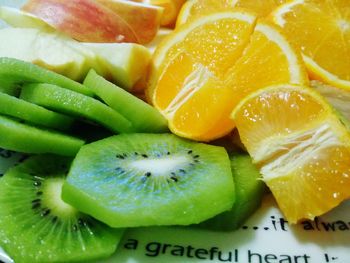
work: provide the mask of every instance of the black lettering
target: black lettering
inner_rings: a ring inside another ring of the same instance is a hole
[[[146,245],[146,249],[147,253],[145,254],[146,256],[155,257],[159,255],[162,245],[160,243],[156,242],[151,242]]]
[[[333,223],[323,222],[321,223],[324,228],[326,231],[331,231],[329,230],[334,231],[335,231],[335,224]]]
[[[218,247],[211,247],[210,252],[209,250],[210,254],[210,260],[213,260],[214,259],[214,255],[217,251],[218,253]]]
[[[138,245],[138,241],[134,239],[128,239],[126,243],[124,244],[124,248],[127,249],[131,249],[136,250]]]
[[[187,257],[192,258],[193,258],[193,254],[192,256],[191,253],[194,248],[191,246],[187,246]]]
[[[266,263],[273,263],[273,262],[269,260],[276,260],[277,258],[277,256],[272,254],[268,254],[266,255],[265,255],[264,259]]]
[[[338,225],[339,230],[343,231],[346,230],[350,230],[349,226],[343,221],[340,220],[335,223]]]
[[[166,249],[169,247],[171,247],[171,245],[169,244],[164,244],[163,246],[162,253],[165,254],[166,253]]]
[[[206,255],[208,255],[208,251],[205,249],[198,248],[200,249],[196,249],[195,252],[195,257],[199,259],[207,259]]]
[[[256,253],[252,253],[251,250],[248,250],[248,257],[249,263],[253,263],[257,262],[262,263],[262,258],[260,254]],[[256,258],[259,260],[257,261],[253,261],[253,259],[254,259]]]
[[[176,256],[184,256],[184,254],[185,250],[183,246],[174,245],[172,250],[171,251],[171,255]]]
[[[281,258],[279,262],[280,263],[292,263],[292,260],[290,256],[288,255],[281,255],[280,258]]]
[[[218,253],[218,257],[219,261],[224,262],[232,262],[232,252],[228,252],[228,257],[225,259],[222,258],[222,253],[220,250]]]
[[[315,230],[311,221],[302,221],[301,224],[303,225],[303,229],[306,230]]]
[[[288,223],[288,221],[283,218],[280,218],[280,222],[281,228],[283,231],[287,231],[286,226]]]
[[[306,263],[310,262],[307,260],[311,257],[309,255],[308,257],[305,253],[303,256],[294,256],[294,262],[297,263]],[[304,260],[301,262],[299,262],[299,258],[300,259]]]

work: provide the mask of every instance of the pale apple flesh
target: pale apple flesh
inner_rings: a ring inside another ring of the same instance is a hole
[[[164,8],[163,16],[162,17],[161,22],[161,26],[170,27],[174,27],[176,20],[178,14],[182,6],[186,1],[187,0],[132,0],[130,1],[141,3],[148,4]]]
[[[140,44],[145,44],[151,42],[157,34],[160,24],[162,17],[163,12],[163,8],[155,6],[138,3],[130,1],[116,0],[96,0],[96,1],[110,9],[120,16],[130,25],[134,32],[137,37]]]
[[[4,21],[9,25],[14,27],[31,28],[37,28],[43,31],[48,32],[53,32],[56,30],[55,29],[40,18],[29,13],[15,8],[4,6],[0,6],[0,18]]]
[[[59,31],[64,33],[79,41],[86,42],[105,42],[103,43],[133,42],[137,43],[138,40],[133,30],[119,15],[95,1],[89,0],[29,0],[21,9],[39,17]]]

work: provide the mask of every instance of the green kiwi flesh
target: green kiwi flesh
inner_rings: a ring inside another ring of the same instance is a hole
[[[80,147],[84,144],[83,140],[54,131],[41,129],[27,124],[21,123],[18,120],[0,115],[0,147],[6,149],[26,153],[50,153],[67,156],[74,156],[79,151]]]
[[[252,162],[251,157],[247,154],[237,154],[237,153],[230,156],[232,173],[235,184],[235,203],[231,210],[218,215],[200,224],[201,227],[219,231],[230,231],[238,229],[260,206],[265,190],[265,186],[262,180],[259,171]]]
[[[13,96],[0,92],[0,114],[11,116],[25,121],[33,124],[40,125],[51,128],[61,130],[67,130],[71,127],[74,120],[71,118],[62,114],[51,111],[35,104],[30,103],[24,100],[19,99]]]
[[[20,96],[20,98],[35,104],[45,107],[45,108],[71,116],[85,118],[88,120],[93,121],[107,128],[116,133],[131,132],[133,131],[133,127],[129,121],[121,115],[103,103],[95,99],[73,91],[49,84],[27,84],[23,86]]]
[[[71,162],[71,158],[49,155],[38,155],[29,158],[22,163],[8,170],[0,181],[0,244],[16,263],[27,262],[71,262],[92,260],[110,256],[114,251],[123,234],[123,229],[113,229],[78,211],[73,207],[63,202],[60,196],[63,183]]]
[[[229,158],[224,148],[182,139],[172,134],[135,134],[117,135],[83,146],[75,158],[62,191],[62,197],[64,201],[76,207],[81,211],[113,227],[131,227],[155,225],[187,225],[201,222],[231,208],[234,202],[234,183],[232,177]]]
[[[106,80],[101,76],[99,76],[92,68],[86,77],[83,84],[89,88],[109,106],[121,114],[131,122],[135,128],[137,132],[147,132],[151,133],[166,132],[168,131],[167,122],[165,118],[155,108],[121,88]]]
[[[87,88],[83,85],[64,76],[31,63],[12,58],[2,57],[0,59],[0,83],[4,82],[7,85],[11,85],[10,84],[14,86],[21,85],[25,83],[47,83],[57,85],[63,88],[75,91],[84,94],[88,96],[93,96],[93,92]]]

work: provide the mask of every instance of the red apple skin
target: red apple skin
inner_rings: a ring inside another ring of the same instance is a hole
[[[92,42],[99,43],[103,42],[108,43],[131,42],[138,43],[138,40],[132,28],[119,16],[104,6],[92,0],[29,0],[21,9],[39,17],[55,28],[59,31],[64,33],[79,41],[86,42]]]
[[[146,44],[152,41],[157,34],[161,21],[163,12],[163,8],[155,6],[138,3],[130,1],[120,0],[97,0],[95,1],[105,6],[113,11],[124,19],[130,26],[133,30],[138,39],[140,44]]]

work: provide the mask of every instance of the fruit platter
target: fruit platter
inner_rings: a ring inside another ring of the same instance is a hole
[[[109,263],[186,262],[283,263],[350,263],[350,2],[346,0],[42,0],[0,1],[0,263],[73,262]]]

